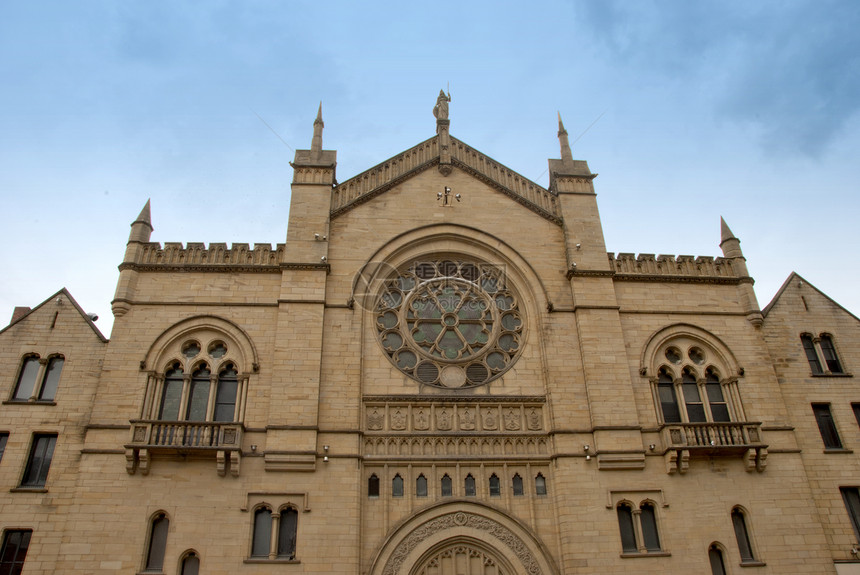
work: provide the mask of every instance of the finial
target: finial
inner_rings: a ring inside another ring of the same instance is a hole
[[[560,113],[558,111],[558,119],[559,127],[558,134],[561,150],[561,158],[563,162],[573,161],[572,154],[568,138],[568,134],[564,127]]]
[[[317,117],[314,122],[314,127],[311,148],[312,153],[322,151],[322,133],[324,125],[322,117],[322,106],[320,101]]]

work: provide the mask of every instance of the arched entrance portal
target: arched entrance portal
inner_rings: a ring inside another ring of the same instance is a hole
[[[474,502],[452,501],[431,506],[403,522],[390,533],[375,556],[369,575],[556,575],[558,571],[548,551],[533,532],[518,520],[497,509]]]

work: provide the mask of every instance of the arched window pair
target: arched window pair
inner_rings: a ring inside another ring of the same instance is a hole
[[[298,512],[294,507],[288,506],[280,508],[276,513],[269,507],[264,505],[257,508],[254,513],[254,520],[251,553],[251,559],[276,559],[295,560],[296,554]]]
[[[829,334],[823,333],[816,337],[809,333],[805,333],[801,335],[801,341],[813,375],[840,375],[845,373],[836,351],[832,338]]]
[[[169,527],[169,520],[165,512],[158,512],[151,518],[144,564],[144,572],[159,573],[163,571],[165,559],[165,552],[167,543]],[[179,575],[198,575],[200,563],[199,555],[194,550],[187,550],[181,555]]]
[[[654,504],[649,501],[643,501],[637,509],[630,501],[621,501],[616,508],[619,525],[623,553],[628,554],[650,553],[662,551],[657,525],[657,517]]]
[[[33,353],[23,358],[14,390],[10,401],[22,402],[35,401],[53,401],[57,391],[61,373],[64,363],[64,358],[60,355],[55,355],[44,359]]]
[[[368,497],[377,498],[380,494],[380,479],[374,472],[368,479]],[[404,496],[404,480],[398,472],[392,479],[392,497],[399,498]],[[440,481],[441,496],[448,497],[453,495],[453,479],[445,472]],[[428,497],[428,484],[427,479],[423,473],[416,478],[415,491],[417,497]],[[492,473],[489,479],[489,495],[493,497],[501,495],[501,481],[497,473]],[[477,487],[474,476],[470,472],[464,479],[464,496],[476,496]],[[546,478],[539,472],[535,478],[535,495],[547,495],[547,490]],[[513,495],[521,497],[524,493],[522,477],[517,473],[512,478]]]

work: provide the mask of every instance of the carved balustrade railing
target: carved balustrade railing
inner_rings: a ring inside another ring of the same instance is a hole
[[[663,426],[662,435],[666,453],[667,469],[669,473],[686,471],[690,455],[700,454],[719,457],[743,455],[748,470],[755,469],[762,472],[766,464],[767,446],[763,442],[760,422],[697,422],[695,423],[668,423]]]
[[[131,420],[131,440],[126,446],[127,472],[133,473],[139,468],[144,475],[148,473],[151,453],[206,456],[207,452],[217,459],[219,474],[223,475],[229,465],[232,473],[238,476],[240,452],[244,428],[241,423],[231,422],[205,422],[142,420]]]

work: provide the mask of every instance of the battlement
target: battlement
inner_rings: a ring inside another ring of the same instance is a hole
[[[614,278],[619,279],[642,280],[676,280],[687,281],[738,280],[744,277],[735,266],[732,259],[722,257],[679,255],[665,255],[622,253],[616,255],[610,251],[608,255],[611,268],[615,273]]]
[[[253,250],[248,243],[233,243],[229,249],[226,243],[210,243],[208,249],[203,242],[188,242],[186,246],[179,242],[165,242],[164,248],[157,241],[144,244],[135,261],[124,262],[123,266],[129,264],[139,267],[169,267],[188,266],[212,268],[220,267],[241,268],[253,267],[260,268],[277,268],[285,252],[285,244],[278,244],[273,248],[271,244],[254,244]]]

